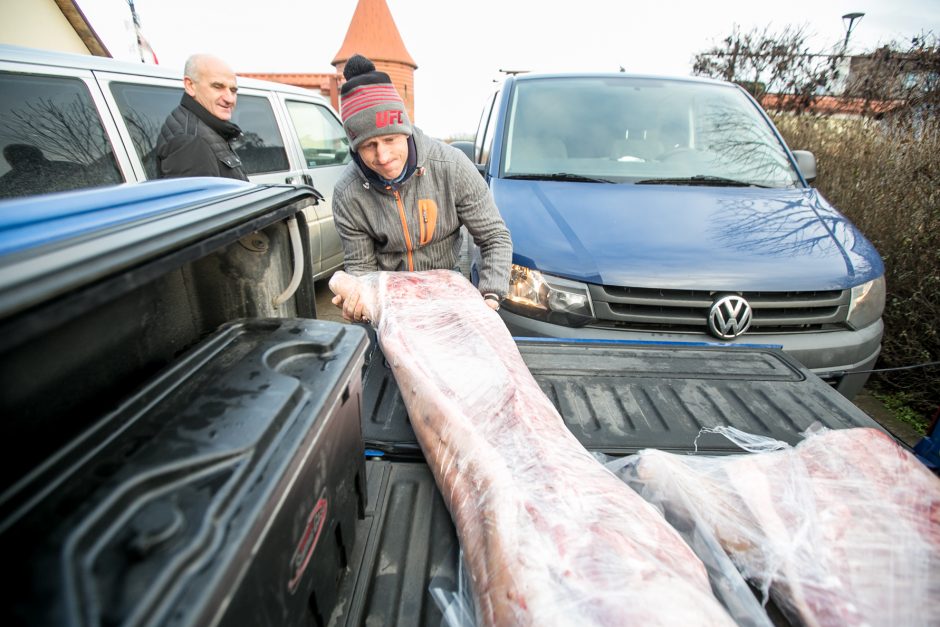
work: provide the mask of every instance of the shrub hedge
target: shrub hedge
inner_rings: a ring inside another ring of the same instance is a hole
[[[777,114],[774,121],[791,148],[811,150],[817,157],[818,176],[814,184],[824,196],[861,229],[881,253],[886,267],[887,298],[884,316],[885,330],[882,352],[876,367],[882,371],[872,375],[868,387],[877,393],[906,399],[909,407],[929,420],[940,410],[940,366],[907,367],[940,360],[940,157],[940,132],[937,125],[918,125],[870,120],[853,120]]]

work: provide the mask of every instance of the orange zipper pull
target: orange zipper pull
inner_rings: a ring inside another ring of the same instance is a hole
[[[398,209],[406,245],[407,257],[408,261],[409,271],[414,271],[413,249],[414,249],[409,233],[404,206],[400,195],[397,190],[393,190],[394,195]]]

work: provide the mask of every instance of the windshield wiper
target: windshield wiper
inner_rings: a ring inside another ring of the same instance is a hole
[[[634,184],[643,185],[653,185],[660,184],[667,185],[714,186],[745,187],[757,187],[766,188],[769,186],[717,176],[707,175],[694,175],[696,176],[677,178],[664,178],[646,179],[638,181]]]
[[[516,174],[508,175],[504,178],[510,179],[531,180],[567,181],[572,182],[582,182],[605,183],[613,184],[615,182],[607,179],[562,172],[556,173],[546,173]]]

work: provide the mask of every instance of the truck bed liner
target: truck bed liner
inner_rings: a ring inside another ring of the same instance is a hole
[[[562,340],[517,339],[518,348],[534,377],[559,411],[572,433],[590,450],[621,456],[649,447],[673,451],[691,451],[702,427],[728,426],[795,444],[800,438],[799,434],[815,422],[831,428],[881,427],[844,397],[833,392],[826,383],[777,348],[694,345],[656,345],[615,342],[582,342]],[[372,351],[365,373],[363,396],[363,435],[367,447],[393,455],[411,457],[421,455],[397,387],[379,348]],[[739,449],[718,434],[702,434],[697,441],[699,451],[712,453],[733,452]]]
[[[337,604],[328,625],[441,625],[442,615],[429,593],[431,582],[450,590],[456,590],[459,546],[454,527],[428,466],[424,463],[371,460],[366,466],[368,499],[364,518],[359,521],[356,533],[357,543],[349,562],[350,568],[340,587]]]
[[[367,341],[361,330],[334,323],[299,319],[261,319],[230,322],[189,352],[0,499],[0,549],[18,565],[18,575],[4,593],[3,624],[56,625],[221,625],[322,623],[336,605],[335,600],[365,507],[362,486],[367,480],[359,424],[360,374]]]

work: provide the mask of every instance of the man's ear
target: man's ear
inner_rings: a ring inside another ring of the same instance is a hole
[[[184,76],[183,80],[184,84],[184,89],[191,97],[195,97],[195,91],[194,82],[189,76]]]

